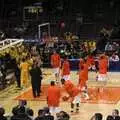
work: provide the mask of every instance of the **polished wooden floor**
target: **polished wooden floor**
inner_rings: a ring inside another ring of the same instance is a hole
[[[85,103],[81,103],[80,107],[80,111],[79,114],[75,114],[71,115],[71,120],[90,120],[90,119],[94,113],[99,112],[100,112],[105,116],[111,114],[112,110],[115,108],[119,109],[120,105],[119,97],[117,97],[118,101],[114,103],[110,104],[106,103],[89,103],[91,102]],[[20,90],[16,88],[16,84],[9,86],[8,88],[2,91],[0,91],[0,103],[6,110],[6,114],[11,114],[12,107],[18,104],[18,101],[14,99],[16,98],[16,97],[26,92],[29,88],[23,89],[25,90]],[[113,73],[108,73],[108,79],[107,83],[104,88],[119,88],[120,86],[120,73],[112,72]],[[42,100],[43,101],[36,100],[38,101],[33,100],[35,101],[28,101],[28,106],[32,108],[35,112],[35,115],[37,115],[38,108],[39,109],[43,107],[46,106],[46,101]],[[44,78],[42,82],[43,85],[48,84],[49,84],[51,80],[54,80],[54,76],[51,69],[43,69],[43,73],[45,73]],[[96,76],[97,74],[93,72],[91,72],[89,73],[89,77],[88,86],[91,88],[97,88],[101,83],[96,82]],[[69,113],[70,113],[70,109],[69,102],[61,102],[60,106],[62,110],[64,110]],[[78,76],[76,71],[72,71],[74,72],[71,72],[71,79],[76,85],[78,81]],[[114,93],[111,91],[110,90],[111,94],[107,93],[112,96],[114,95],[112,94],[116,94],[117,95],[115,96],[120,96],[119,91],[114,91]],[[105,120],[105,117],[104,118]]]

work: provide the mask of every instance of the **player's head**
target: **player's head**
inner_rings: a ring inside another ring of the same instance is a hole
[[[66,60],[68,59],[68,56],[66,55],[64,55],[63,59]]]
[[[23,57],[22,62],[25,62],[25,58],[24,59]]]
[[[83,57],[82,59],[81,57],[79,61],[82,63],[83,63],[84,59],[83,61]]]
[[[104,59],[104,56],[102,55],[101,54],[100,59]]]
[[[65,79],[61,79],[61,83],[64,84],[65,83]]]
[[[50,86],[52,86],[56,85],[55,84],[54,80],[53,82],[52,80],[50,84],[52,85]]]
[[[56,54],[57,53],[55,49],[53,50],[53,54]]]
[[[113,117],[118,116],[119,116],[119,110],[118,109],[114,109],[112,112],[112,116],[115,116]]]
[[[86,57],[83,59],[84,63],[88,62],[87,61],[87,58]]]

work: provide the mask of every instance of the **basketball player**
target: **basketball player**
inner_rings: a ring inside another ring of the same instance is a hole
[[[82,91],[83,95],[84,95],[86,100],[89,99],[87,85],[87,83],[86,83],[88,79],[88,67],[86,63],[85,63],[81,66],[81,70],[79,72],[79,85],[78,85],[80,90]]]
[[[101,55],[99,61],[99,70],[98,81],[106,81],[107,72],[108,68],[108,61],[105,55]]]
[[[98,93],[99,91],[103,92],[105,84],[106,84],[107,80],[107,76],[108,64],[108,60],[106,56],[105,55],[101,55],[98,62],[99,73],[97,77],[97,81],[101,82],[102,83],[100,87],[99,89],[98,87]]]
[[[76,104],[76,112],[79,112],[80,98],[80,90],[69,80],[65,81],[67,80],[61,79],[61,84],[62,82],[63,86],[65,89],[69,96],[70,99],[71,97],[71,113],[75,112],[74,111],[75,106]]]
[[[81,57],[80,59],[79,64],[79,70],[81,70],[81,66],[83,66],[84,61]]]
[[[67,58],[67,56],[65,56],[64,59],[62,67],[62,78],[65,80],[70,80],[70,64]]]
[[[60,92],[60,88],[57,86],[56,86],[54,81],[51,81],[51,84],[48,89],[47,102],[48,106],[52,115],[52,113],[56,113],[60,112],[60,108],[59,108],[61,93]]]
[[[92,71],[96,71],[95,62],[93,55],[89,55],[88,57],[87,55],[87,59],[88,69]]]
[[[59,54],[54,50],[53,54],[51,56],[51,65],[53,68],[55,76],[56,81],[58,84],[59,79],[60,67],[61,63],[61,59]]]

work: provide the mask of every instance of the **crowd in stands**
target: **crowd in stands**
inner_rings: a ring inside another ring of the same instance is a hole
[[[42,59],[43,63],[48,63],[50,60],[50,56],[52,53],[54,48],[55,49],[56,49],[58,53],[62,56],[65,54],[67,55],[69,59],[80,59],[78,58],[86,56],[89,52],[90,53],[96,49],[96,42],[94,41],[88,41],[90,42],[85,41],[85,42],[77,40],[75,41],[59,40],[60,41],[50,40],[49,43],[37,44],[21,45],[23,46],[9,48],[7,49],[3,52],[3,50],[0,54],[0,58],[2,59],[7,57],[5,56],[8,56],[13,59],[17,59],[15,60],[19,63],[22,59],[24,57],[29,56],[29,57],[33,56],[31,52],[31,49],[34,48],[33,46],[37,47],[34,49],[37,49],[37,53],[35,54],[39,54],[41,57],[41,61]]]
[[[68,113],[64,111],[60,111],[60,112],[53,115],[50,112],[48,107],[41,108],[38,110],[38,114],[39,115],[35,116],[35,111],[27,106],[27,102],[25,101],[20,101],[19,105],[16,106],[12,108],[12,110],[10,114],[9,115],[5,113],[5,109],[1,106],[0,107],[0,120],[70,120],[71,116],[70,118],[70,114],[68,114]],[[106,116],[105,115],[104,117],[102,113],[96,113],[92,116],[90,120],[120,120],[119,111],[118,109],[113,109],[111,114]]]
[[[78,59],[86,56],[92,53],[96,54],[95,53],[96,49],[96,43],[95,41],[91,41],[67,40],[60,40],[58,41],[52,40],[48,43],[44,43],[40,45],[26,45],[14,46],[5,50],[3,53],[3,50],[0,54],[0,72],[1,70],[0,77],[0,82],[1,80],[3,87],[5,83],[3,79],[5,79],[7,75],[7,71],[11,69],[15,72],[16,72],[16,68],[20,68],[19,67],[15,67],[20,65],[20,64],[24,57],[26,62],[27,61],[31,67],[32,61],[30,60],[36,60],[39,58],[41,58],[40,65],[42,60],[44,66],[47,62],[49,67],[50,57],[51,53],[52,54],[53,49],[57,50],[57,52],[59,52],[61,56],[67,55],[69,59]],[[19,105],[13,108],[12,113],[13,115],[8,119],[13,120],[68,120],[71,118],[70,117],[66,112],[62,111],[61,112],[56,114],[56,116],[52,116],[49,111],[49,109],[45,107],[45,108],[39,110],[38,112],[38,116],[36,117],[34,117],[34,112],[32,109],[26,108],[26,105]],[[119,63],[120,49],[120,44],[116,42],[108,42],[105,46],[104,51],[107,52],[110,61],[114,62],[118,61]],[[119,111],[118,110],[114,110],[112,114],[107,117],[106,120],[120,120],[119,113]],[[0,120],[7,120],[7,117],[4,116],[5,111],[4,108],[0,107]],[[103,116],[101,113],[97,113],[90,119],[93,120],[102,120]]]
[[[38,59],[38,57],[41,59],[43,67],[50,67],[50,57],[54,49],[60,54],[61,58],[65,56],[63,55],[67,55],[69,59],[79,59],[91,54],[91,52],[93,56],[96,57],[97,52],[101,51],[97,48],[96,47],[96,41],[84,41],[69,39],[68,41],[68,35],[66,39],[65,37],[65,40],[58,40],[58,38],[50,39],[49,42],[44,42],[41,44],[23,44],[18,46],[14,46],[10,48],[3,50],[5,51],[0,52],[0,80],[1,82],[4,87],[3,82],[2,80],[5,79],[10,70],[15,71],[16,71],[16,65],[18,65],[19,66],[22,61],[23,57],[30,65],[32,61],[32,59]],[[116,63],[119,62],[120,50],[120,46],[119,42],[107,42],[104,48],[104,50],[109,57],[109,61],[111,61],[112,65],[116,62],[115,65],[113,66],[117,66],[117,64]],[[17,64],[14,64],[15,63]]]
[[[105,46],[105,51],[109,53],[111,56],[113,52],[114,54],[116,52],[119,56],[120,52],[120,43],[118,42],[107,42],[107,44]]]
[[[3,51],[1,51],[0,56],[0,87],[1,89],[6,87],[7,83],[6,84],[7,80],[5,79],[12,77],[12,75],[10,74],[15,73],[15,77],[18,77],[18,74],[20,77],[20,67],[19,67],[21,62],[22,62],[24,58],[28,63],[30,67],[32,63],[32,58],[38,60],[39,56],[39,54],[35,51],[33,50],[37,48],[35,47],[36,48],[32,47],[32,48],[25,46],[21,45],[19,46],[14,46],[10,48],[8,48]]]
[[[113,110],[111,115],[106,116],[106,120],[120,120],[119,111],[118,109],[115,109]],[[103,116],[104,117],[101,113],[96,113],[92,116],[91,120],[103,120]]]
[[[68,120],[70,119],[70,115],[64,111],[60,111],[60,112],[53,115],[51,114],[48,107],[45,107],[38,110],[38,114],[36,117],[34,114],[33,108],[32,110],[31,108],[27,107],[27,102],[25,101],[20,101],[19,105],[16,106],[12,108],[12,111],[11,115],[5,115],[5,110],[1,105],[0,110],[0,120]]]

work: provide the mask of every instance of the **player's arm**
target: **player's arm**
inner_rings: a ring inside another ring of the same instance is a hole
[[[51,66],[53,66],[53,56],[51,54]]]
[[[62,65],[61,58],[59,58],[59,62],[60,60],[59,64],[59,68],[61,68]]]

